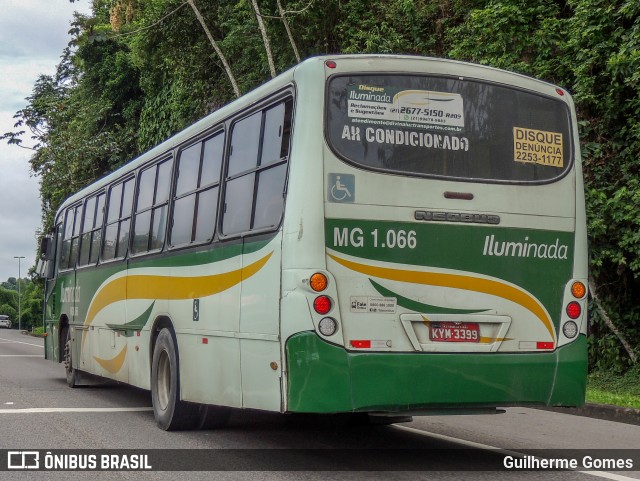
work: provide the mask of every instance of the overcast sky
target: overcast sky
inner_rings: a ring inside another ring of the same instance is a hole
[[[35,81],[40,74],[53,74],[63,51],[70,39],[68,32],[74,11],[90,13],[90,0],[79,0],[72,4],[67,0],[0,0],[0,133],[11,131],[15,122],[12,116],[26,105],[26,97],[30,95]],[[36,232],[41,223],[41,204],[39,194],[39,180],[30,174],[28,161],[31,155],[29,150],[7,145],[6,141],[0,141],[0,282],[18,275],[18,260],[13,256],[26,256],[21,262],[23,276],[35,262]],[[28,144],[28,138],[23,143]]]

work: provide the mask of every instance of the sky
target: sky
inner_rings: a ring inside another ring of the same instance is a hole
[[[38,76],[42,74],[53,75],[63,50],[71,39],[68,33],[74,10],[88,15],[90,11],[90,0],[81,0],[71,3],[67,0],[0,0],[0,134],[13,131],[15,113],[26,106],[28,97]],[[39,195],[39,179],[31,174],[28,162],[32,152],[0,140],[0,283],[11,277],[18,277],[18,260],[14,256],[25,256],[20,262],[22,277],[35,262],[36,246],[36,231],[41,227],[41,203]],[[23,143],[29,144],[28,134],[24,136]]]

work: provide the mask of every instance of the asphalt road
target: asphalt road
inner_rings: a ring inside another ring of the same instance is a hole
[[[0,471],[0,480],[81,480],[85,479],[116,480],[284,479],[291,480],[371,479],[540,480],[640,480],[640,462],[634,465],[638,471],[582,471],[469,471],[464,469],[483,459],[500,458],[537,449],[551,450],[559,458],[578,456],[572,450],[580,449],[595,458],[600,455],[599,449],[640,449],[640,426],[525,408],[507,408],[506,413],[496,415],[422,416],[407,424],[388,426],[356,425],[351,417],[286,415],[240,410],[233,412],[229,426],[219,430],[167,433],[155,427],[149,393],[131,387],[107,382],[97,382],[90,386],[73,389],[67,388],[62,365],[43,360],[43,340],[0,328],[0,450],[47,450],[124,449],[128,450],[175,449],[190,450],[169,455],[183,457],[224,455],[226,470],[207,472],[200,471],[108,472],[48,472]],[[411,457],[415,450],[442,455],[449,470],[416,471],[410,460],[403,471],[392,471],[395,453]],[[295,454],[296,470],[255,471],[255,456],[264,456],[264,449],[272,449],[274,461],[284,462],[281,453]],[[356,449],[369,449],[363,459],[344,459],[334,455]],[[364,469],[368,462],[383,469]],[[358,471],[346,471],[345,466],[357,466]],[[624,457],[624,451],[606,454]]]

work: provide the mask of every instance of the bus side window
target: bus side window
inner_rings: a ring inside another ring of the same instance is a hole
[[[81,214],[82,205],[79,205],[74,208],[74,223],[73,232],[71,240],[70,251],[68,262],[68,265],[65,267],[71,268],[75,267],[78,254],[79,242],[80,236]]]
[[[104,242],[102,256],[103,260],[109,260],[115,258],[118,234],[118,220],[120,216],[120,211],[122,196],[122,182],[110,188],[109,193],[107,223],[105,227]]]
[[[84,207],[84,211],[82,227],[82,232],[80,245],[78,266],[83,266],[88,264],[91,245],[91,232],[94,226],[96,203],[96,197],[94,196],[87,200]]]
[[[257,112],[252,115],[236,123],[233,127],[231,135],[231,144],[225,194],[225,208],[223,220],[223,231],[224,235],[239,233],[250,229],[252,200],[254,188],[255,168],[258,161],[259,143],[262,118],[262,112]]]
[[[287,164],[281,164],[276,167],[260,172],[258,178],[258,184],[253,225],[253,229],[257,229],[277,226],[279,224],[283,209],[284,199],[284,190],[287,168]]]
[[[135,181],[132,177],[124,183],[121,212],[119,222],[119,231],[116,256],[119,257],[123,257],[126,255],[129,242],[130,229],[133,204],[134,189],[135,185]]]
[[[177,246],[210,241],[213,237],[216,223],[217,203],[224,142],[224,133],[219,133],[204,141],[197,143],[181,151],[177,164],[177,171],[176,189],[173,206],[171,234],[171,246]]]
[[[283,207],[291,126],[293,100],[289,99],[256,113],[238,122],[233,126],[231,143],[232,147],[225,189],[225,198],[223,224],[223,234],[229,235],[251,230],[274,227],[279,224]],[[261,132],[254,146],[254,141],[257,131]],[[259,117],[261,122],[257,123]]]
[[[268,169],[259,171],[258,176],[252,225],[252,229],[259,229],[277,226],[280,222],[284,204],[284,192],[286,179],[289,150],[291,126],[292,102],[289,100],[270,109],[266,112],[265,119],[261,166],[267,165]]]
[[[105,194],[103,193],[97,197],[96,216],[93,229],[91,232],[91,238],[90,240],[91,244],[89,258],[89,263],[94,264],[98,261],[102,236],[102,229],[104,216],[105,198]]]
[[[134,183],[134,179],[132,178],[112,186],[109,192],[107,215],[104,233],[104,240],[102,254],[102,260],[108,260],[124,257],[126,255],[129,236],[129,229],[132,206]],[[96,237],[100,235],[96,233]]]
[[[217,220],[218,194],[219,190],[221,169],[223,159],[224,143],[224,133],[221,133],[205,141],[204,146],[198,196],[196,204],[196,220],[194,236],[194,242],[202,242],[211,240],[213,237]]]
[[[169,159],[165,160],[142,171],[139,178],[139,185],[134,224],[134,236],[132,246],[133,253],[137,254],[149,251],[163,249],[168,210],[168,203],[171,181],[171,163]]]
[[[69,263],[71,250],[71,240],[73,232],[74,219],[75,213],[75,208],[68,208],[66,212],[65,217],[64,229],[62,239],[62,250],[59,263],[59,269],[66,269],[69,267]]]

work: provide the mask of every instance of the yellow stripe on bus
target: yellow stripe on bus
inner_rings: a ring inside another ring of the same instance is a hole
[[[124,363],[126,357],[127,351],[127,346],[126,344],[117,356],[111,359],[107,360],[98,358],[94,356],[94,358],[103,368],[111,373],[115,373],[119,371],[122,367]]]
[[[372,266],[350,261],[328,254],[331,259],[351,270],[379,278],[397,281],[460,289],[492,295],[506,299],[522,306],[534,314],[545,326],[554,342],[555,338],[554,329],[550,318],[540,303],[533,297],[524,291],[512,286],[493,280],[464,275],[431,272],[404,270]]]
[[[181,300],[201,298],[213,295],[226,290],[249,278],[259,271],[267,262],[274,252],[271,252],[261,259],[250,265],[230,272],[200,277],[181,277],[150,275],[130,275],[121,277],[110,282],[100,289],[91,302],[85,321],[85,325],[90,325],[100,311],[109,305],[127,299],[146,299]],[[83,332],[83,347],[87,331]]]

